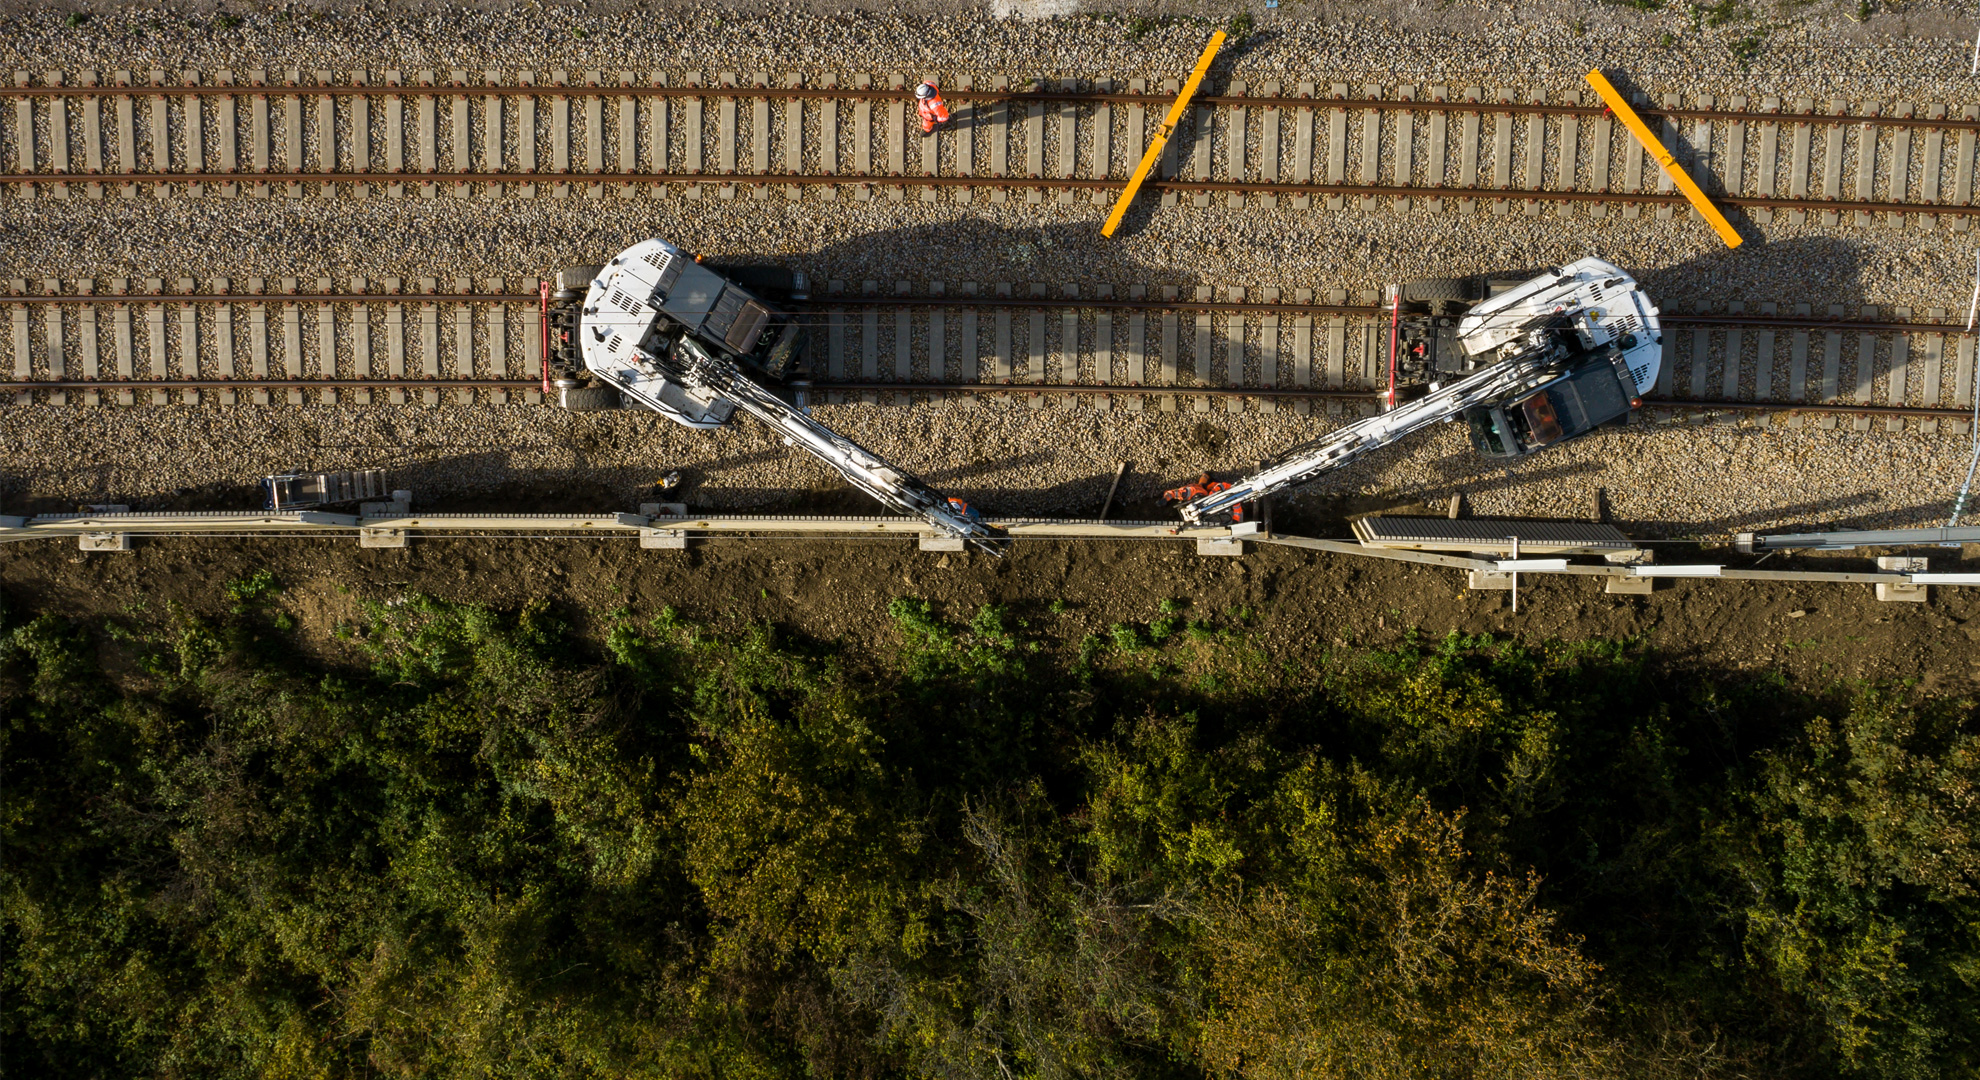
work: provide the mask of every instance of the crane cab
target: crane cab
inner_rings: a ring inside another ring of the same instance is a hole
[[[1633,391],[1633,378],[1619,356],[1610,356],[1607,362],[1589,362],[1522,397],[1466,409],[1463,415],[1475,450],[1482,456],[1493,458],[1518,458],[1595,430],[1603,425],[1625,422],[1640,400]]]

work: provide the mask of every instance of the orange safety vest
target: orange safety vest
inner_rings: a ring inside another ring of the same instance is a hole
[[[1192,482],[1183,486],[1165,491],[1163,495],[1163,500],[1187,503],[1206,496],[1232,488],[1232,483],[1213,481],[1207,485]],[[1243,519],[1243,506],[1240,502],[1230,508],[1233,523],[1241,523]]]
[[[925,132],[933,130],[935,124],[949,122],[950,114],[938,91],[926,99],[917,99],[917,108]]]
[[[1218,482],[1214,481],[1201,491],[1205,495],[1213,494],[1230,489],[1233,485],[1227,482]],[[1243,503],[1237,503],[1229,507],[1233,524],[1243,522]]]

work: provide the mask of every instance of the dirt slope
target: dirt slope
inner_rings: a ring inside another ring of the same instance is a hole
[[[335,624],[359,614],[363,600],[387,600],[410,591],[510,608],[544,597],[589,631],[615,607],[649,613],[667,605],[721,629],[766,620],[801,634],[886,649],[892,640],[884,608],[893,596],[925,596],[953,615],[986,603],[1004,604],[1045,632],[1073,640],[1120,622],[1147,622],[1164,598],[1180,601],[1186,615],[1234,626],[1248,615],[1254,641],[1278,656],[1312,655],[1338,647],[1396,645],[1414,628],[1430,638],[1454,631],[1545,638],[1633,638],[1682,657],[1721,668],[1781,667],[1800,678],[1918,679],[1926,689],[1980,689],[1980,590],[1934,589],[1930,604],[1878,603],[1868,586],[1777,585],[1678,580],[1647,597],[1606,596],[1595,579],[1527,579],[1516,615],[1503,592],[1469,592],[1459,571],[1263,547],[1241,559],[1201,557],[1180,541],[1025,542],[1001,563],[976,555],[921,553],[905,542],[704,542],[686,552],[641,551],[628,540],[424,540],[402,550],[363,550],[344,540],[142,540],[130,555],[81,555],[71,544],[49,541],[0,546],[0,591],[9,607],[79,616],[160,611],[174,603],[198,613],[225,607],[224,583],[267,569],[279,580],[302,647],[335,653]],[[1860,560],[1822,559],[1821,569],[1857,568]],[[1964,567],[1940,551],[1934,568]]]

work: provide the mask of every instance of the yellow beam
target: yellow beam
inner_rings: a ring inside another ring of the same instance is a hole
[[[1744,242],[1732,225],[1699,187],[1676,162],[1673,156],[1602,73],[1598,68],[1589,72],[1586,78],[1610,109],[1658,162],[1694,207],[1712,226],[1729,248],[1736,248]]]
[[[1177,98],[1103,226],[1103,237],[1111,237],[1117,229],[1136,194],[1162,152],[1226,38],[1226,33],[1219,31],[1214,33]]]

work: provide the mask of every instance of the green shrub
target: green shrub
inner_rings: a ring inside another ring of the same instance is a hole
[[[369,605],[334,638],[339,663],[303,656],[253,608],[277,590],[260,572],[219,588],[225,615],[123,613],[99,622],[0,608],[0,936],[0,1027],[14,1071],[55,1075],[864,1075],[1628,1076],[1685,1075],[1900,1078],[1960,1074],[1977,1053],[1980,745],[1973,700],[1905,687],[1800,686],[1781,672],[1713,671],[1628,641],[1536,642],[1454,634],[1377,651],[1269,653],[1166,602],[1147,632],[1189,641],[1153,655],[1133,624],[1063,640],[992,605],[953,615],[917,597],[892,600],[887,644],[802,640],[768,624],[715,633],[673,610],[604,612],[595,641],[542,603],[507,612],[416,595]]]

